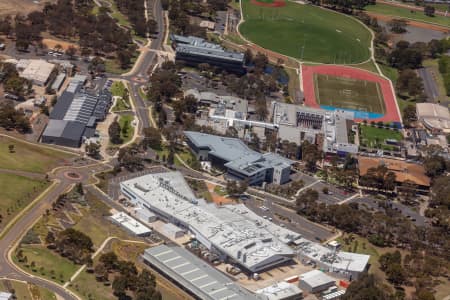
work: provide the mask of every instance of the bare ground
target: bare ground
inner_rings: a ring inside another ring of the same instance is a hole
[[[37,1],[34,4],[33,0],[0,0],[0,17],[19,14],[24,15],[36,10],[42,10],[46,2],[56,2],[56,0]]]

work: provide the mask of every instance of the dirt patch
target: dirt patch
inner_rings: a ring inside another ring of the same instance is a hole
[[[274,0],[270,2],[268,0],[267,2],[255,0],[251,0],[251,3],[258,6],[271,7],[282,7],[286,5],[285,1],[283,0]]]
[[[231,199],[217,194],[214,190],[216,186],[217,185],[211,184],[213,183],[206,182],[206,183],[208,190],[212,197],[213,202],[216,204],[222,205],[225,204],[230,204],[235,202]]]
[[[34,3],[33,0],[0,0],[0,16],[5,16],[10,15],[12,16],[18,14],[25,15],[33,11],[42,10],[46,2],[54,3],[57,0],[52,0],[40,1],[40,3]]]
[[[44,38],[42,41],[45,46],[49,49],[54,49],[56,45],[60,45],[64,51],[68,49],[71,45],[72,46],[78,49],[80,47],[76,44],[64,41],[48,38]]]
[[[450,33],[450,29],[447,28],[443,26],[432,24],[415,21],[407,19],[404,19],[408,22],[408,26],[416,27],[421,28],[437,31],[445,33]],[[379,20],[388,22],[389,21],[393,19],[396,19],[396,17],[389,16],[377,14],[375,13],[368,13],[369,16],[377,18]]]

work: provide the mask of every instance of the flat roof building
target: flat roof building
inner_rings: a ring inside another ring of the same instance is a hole
[[[360,275],[368,270],[370,255],[342,251],[338,250],[333,247],[326,247],[318,243],[313,242],[303,238],[295,240],[295,243],[298,247],[298,255],[302,262],[306,263],[310,261],[314,262],[318,268],[327,272],[335,274],[337,277],[349,279],[357,279]]]
[[[297,285],[281,281],[269,286],[262,289],[256,291],[257,294],[261,294],[267,297],[268,300],[298,300],[303,299],[303,293],[301,289]]]
[[[146,226],[139,222],[133,218],[122,212],[119,212],[109,217],[114,221],[114,222],[120,225],[133,234],[137,236],[146,236],[150,234],[151,230]]]
[[[354,115],[352,112],[341,110],[330,111],[285,103],[272,102],[272,113],[273,123],[277,125],[279,138],[299,145],[306,140],[314,144],[321,144],[323,152],[330,153],[336,153],[342,156],[346,155],[347,153],[354,154],[358,153],[358,146],[351,141],[349,137],[353,129],[353,123]]]
[[[96,122],[104,120],[111,104],[112,96],[108,91],[103,90],[97,95],[88,93],[83,87],[84,82],[77,79],[72,79],[66,90],[62,93],[50,114],[50,119],[40,141],[44,143],[54,144],[64,146],[78,148],[84,140],[94,136],[95,132]]]
[[[195,97],[201,104],[207,105],[214,108],[223,108],[233,110],[246,116],[248,112],[248,101],[244,99],[238,97],[227,95],[218,95],[212,92],[201,92],[196,89],[190,89],[184,92],[185,96],[191,95]]]
[[[199,160],[203,161],[208,160],[214,165],[219,168],[226,169],[229,177],[232,179],[247,180],[250,185],[257,185],[266,182],[279,184],[283,184],[289,181],[290,177],[290,168],[292,161],[274,153],[268,153],[262,154],[258,152],[251,150],[244,142],[237,138],[230,138],[190,131],[186,131],[185,134],[188,144]]]
[[[33,84],[40,86],[45,86],[48,82],[52,73],[55,68],[55,65],[47,62],[47,61],[40,59],[22,59],[17,63],[16,67],[19,72],[20,76],[29,80],[33,82]]]
[[[300,275],[300,280],[299,284],[301,288],[308,292],[313,293],[318,293],[322,291],[326,290],[330,287],[336,284],[336,280],[323,272],[319,270],[314,270]]]
[[[419,121],[421,121],[424,126],[433,133],[441,133],[439,132],[450,133],[450,115],[448,107],[433,103],[417,103],[416,106],[417,117]]]
[[[136,205],[150,210],[160,218],[194,234],[197,240],[209,250],[219,255],[221,261],[231,261],[241,266],[243,270],[252,273],[257,273],[291,261],[295,252],[287,244],[300,237],[300,235],[272,223],[258,216],[249,210],[243,205],[231,205],[217,206],[213,204],[208,204],[200,199],[196,199],[192,192],[182,192],[189,188],[180,172],[170,172],[166,173],[151,174],[125,181],[120,183],[121,191]]]
[[[198,64],[205,63],[224,69],[228,71],[241,74],[245,73],[244,64],[244,54],[242,53],[234,52],[226,50],[222,47],[220,45],[208,42],[201,38],[190,36],[181,36],[172,34],[170,37],[172,41],[176,54],[175,59],[189,65],[197,66]]]
[[[215,269],[207,263],[191,253],[187,250],[177,246],[160,245],[155,247],[146,249],[143,255],[144,262],[160,272],[178,286],[197,299],[208,300],[220,300],[224,299],[243,300],[249,300],[266,299],[253,294],[236,284],[230,279],[219,271]]]

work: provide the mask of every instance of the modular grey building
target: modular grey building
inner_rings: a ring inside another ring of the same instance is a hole
[[[275,153],[268,153],[262,154],[251,149],[243,142],[237,138],[231,138],[201,133],[197,132],[187,131],[185,135],[187,139],[187,143],[198,159],[202,161],[210,161],[216,168],[225,169],[230,179],[247,180],[250,185],[257,185],[266,182],[270,183],[283,184],[289,181],[290,175],[290,168],[293,162]]]
[[[240,300],[249,300],[266,299],[265,297],[253,294],[247,290],[239,286],[226,276],[212,267],[207,263],[188,251],[178,246],[173,246],[162,245],[146,249],[142,256],[145,263],[158,271],[171,281],[197,299],[208,300],[233,299]]]
[[[54,144],[69,147],[79,148],[83,140],[94,136],[97,122],[104,120],[111,104],[111,95],[108,91],[102,90],[97,96],[86,91],[83,87],[83,82],[76,80],[72,80],[66,90],[62,93],[50,114],[50,119],[48,124],[42,135],[41,140],[43,143]]]
[[[242,74],[245,73],[244,62],[244,54],[242,53],[234,52],[226,50],[222,47],[220,45],[208,42],[201,38],[190,36],[181,36],[172,34],[171,38],[176,54],[175,59],[184,63],[187,65],[197,66],[198,64],[205,63],[221,68],[230,72]]]

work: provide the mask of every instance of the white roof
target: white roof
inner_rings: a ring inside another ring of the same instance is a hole
[[[0,292],[0,300],[8,300],[12,298],[12,294],[7,292]]]
[[[242,205],[229,205],[218,207],[214,204],[209,204],[196,205],[199,201],[190,193],[180,192],[189,188],[180,172],[168,172],[170,173],[149,174],[123,182],[121,186],[132,192],[141,199],[151,209],[174,218],[179,222],[190,229],[200,240],[213,245],[249,269],[257,268],[259,264],[263,265],[277,256],[293,256],[294,252],[277,235],[282,236],[282,231],[276,231],[274,225],[269,226],[268,221],[253,214]]]
[[[283,282],[278,282],[272,285],[256,291],[255,293],[260,294],[262,294],[266,296],[268,300],[289,299],[298,299],[294,296],[299,296],[303,294],[302,290],[294,284],[289,283],[282,281]]]
[[[181,232],[185,233],[184,232],[182,229],[175,225],[171,223],[167,223],[163,225],[161,229],[165,233],[169,235],[175,235],[177,233]]]
[[[312,288],[321,286],[333,282],[333,284],[336,280],[323,272],[319,270],[313,270],[311,271],[300,275],[300,279]]]
[[[298,250],[302,255],[306,256],[312,260],[317,261],[329,267],[331,271],[358,272],[363,272],[366,268],[370,259],[370,255],[341,251],[336,251],[326,247],[320,244],[312,242],[303,238],[299,238],[296,242],[299,246]]]
[[[55,66],[54,64],[49,63],[44,60],[36,59],[32,59],[28,60],[20,60],[16,67],[23,70],[20,75],[20,76],[25,78],[31,80],[42,82],[46,82],[47,81]]]
[[[423,120],[423,122],[430,127],[431,127],[443,130],[450,130],[450,116],[449,109],[446,107],[438,104],[432,103],[417,103],[416,106],[418,118]]]
[[[112,215],[111,218],[130,231],[137,235],[141,235],[151,233],[151,230],[147,227],[133,218],[129,216],[122,212],[119,212],[119,213]]]

